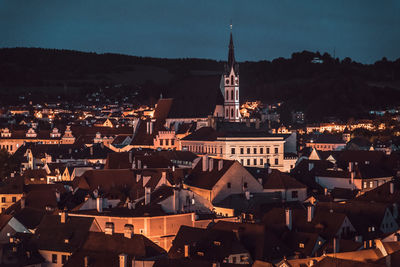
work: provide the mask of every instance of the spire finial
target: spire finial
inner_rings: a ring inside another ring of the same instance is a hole
[[[232,31],[233,26],[232,22],[232,18],[230,21],[230,30]]]

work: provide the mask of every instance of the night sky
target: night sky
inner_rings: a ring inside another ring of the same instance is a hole
[[[365,63],[371,63],[384,57],[392,60],[400,57],[400,0],[291,0],[263,0],[257,1],[229,0],[157,0],[145,0],[141,1],[127,0],[0,0],[0,47],[38,47],[68,49],[99,52],[111,52],[142,56],[177,58],[188,57],[226,59],[229,36],[229,24],[232,19],[237,60],[241,61],[266,59],[271,60],[278,57],[289,57],[294,52],[305,50],[333,53],[335,48],[338,58],[350,57],[354,60]]]

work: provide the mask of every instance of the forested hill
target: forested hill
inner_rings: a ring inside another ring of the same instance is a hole
[[[105,54],[87,53],[75,51],[33,48],[0,48],[0,100],[4,103],[12,103],[18,95],[25,94],[34,100],[38,99],[58,97],[79,101],[83,94],[102,88],[109,88],[107,93],[115,95],[128,95],[137,92],[136,101],[141,102],[153,101],[162,93],[164,97],[189,97],[200,86],[195,86],[182,90],[182,84],[190,84],[191,78],[199,82],[199,76],[221,75],[224,62],[201,59],[167,59],[138,57],[116,54]],[[272,61],[246,62],[240,63],[241,101],[250,100],[261,100],[265,102],[284,101],[282,109],[284,119],[291,110],[303,110],[311,121],[320,120],[328,116],[337,116],[344,120],[350,117],[362,117],[369,109],[392,107],[400,104],[400,59],[393,62],[383,59],[371,65],[365,65],[354,62],[349,58],[340,61],[328,55],[305,51],[291,55],[290,59],[279,58]],[[219,84],[204,84],[205,91],[218,89]],[[311,63],[318,56],[324,63]],[[215,79],[203,79],[210,81]]]

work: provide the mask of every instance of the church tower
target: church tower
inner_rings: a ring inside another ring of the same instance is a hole
[[[240,121],[239,102],[239,67],[235,60],[234,51],[233,39],[232,34],[232,25],[230,25],[231,30],[230,33],[230,37],[228,57],[228,61],[225,66],[225,70],[222,78],[221,85],[221,90],[224,96],[224,119],[231,122],[236,122]]]

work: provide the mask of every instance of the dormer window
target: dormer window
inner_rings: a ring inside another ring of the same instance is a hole
[[[1,133],[1,137],[11,137],[11,133],[9,129],[7,128],[5,128]]]
[[[30,138],[34,138],[38,136],[37,135],[33,128],[30,128],[26,134],[26,137]]]

